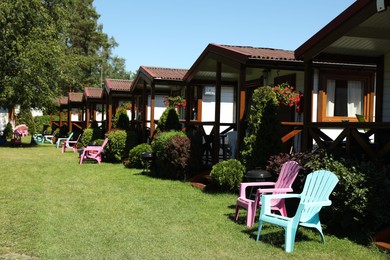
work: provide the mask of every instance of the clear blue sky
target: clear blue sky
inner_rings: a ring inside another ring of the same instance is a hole
[[[103,32],[117,41],[119,46],[113,50],[114,54],[126,60],[126,69],[135,72],[141,65],[161,67],[189,69],[209,43],[274,48],[289,50],[294,50],[298,47],[353,3],[355,0],[145,0],[139,1],[117,0],[95,0],[94,5],[97,11],[101,16],[98,22],[103,25]]]

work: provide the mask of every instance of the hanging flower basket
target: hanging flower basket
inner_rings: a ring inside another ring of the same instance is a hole
[[[295,90],[295,88],[286,83],[285,83],[274,86],[273,88],[272,88],[275,92],[277,96],[278,102],[280,104],[286,105],[291,107],[296,106],[296,112],[298,113],[302,113],[303,111],[303,94],[299,91]]]
[[[185,108],[186,106],[186,101],[183,97],[179,96],[173,97],[171,96],[167,97],[169,96],[165,97],[164,98],[164,104],[168,107],[174,107],[176,108],[181,107]]]

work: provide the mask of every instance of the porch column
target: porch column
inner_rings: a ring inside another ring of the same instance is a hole
[[[135,106],[136,102],[135,101],[135,96],[133,92],[131,95],[131,106],[132,104],[131,109],[131,126],[134,127],[135,113]]]
[[[111,94],[108,94],[107,105],[107,112],[106,110],[107,118],[107,127],[106,131],[109,132],[111,130],[112,126],[112,96]]]
[[[71,114],[71,110],[72,108],[69,102],[68,105],[68,110],[67,112],[68,116],[67,120],[68,126],[68,131],[71,132],[72,130],[72,125]],[[70,95],[69,96],[70,98]]]
[[[245,136],[245,125],[246,93],[246,89],[245,85],[246,79],[246,68],[245,66],[241,64],[240,67],[240,71],[238,85],[236,89],[235,97],[236,99],[236,119],[237,141],[236,148],[237,153],[236,155],[238,159],[240,156],[241,147]]]
[[[86,116],[85,121],[86,123],[85,128],[88,128],[90,124],[90,103],[87,99],[86,104]]]
[[[376,97],[375,106],[375,122],[383,122],[383,104],[384,86],[383,81],[384,83],[384,58],[383,56],[378,60],[377,64],[376,79],[376,88],[375,99]]]
[[[309,133],[309,129],[308,126],[312,121],[312,108],[313,86],[313,71],[312,60],[310,59],[304,61],[304,103],[303,122],[302,145],[303,150],[306,151],[311,151],[312,149],[313,143],[312,138]]]
[[[221,82],[222,64],[221,62],[217,62],[216,67],[216,83],[215,104],[215,114],[214,127],[213,129],[214,131],[212,151],[213,165],[219,162],[220,137],[220,127],[221,99]]]
[[[202,105],[203,101],[202,100],[203,86],[198,86],[197,89],[197,115],[196,120],[199,122],[203,121],[202,120]]]
[[[142,112],[141,117],[142,126],[141,134],[142,132],[142,137],[143,139],[146,135],[147,119],[146,115],[147,111],[147,94],[146,90],[147,86],[147,84],[144,80],[142,94]],[[143,141],[145,141],[144,138]]]
[[[150,117],[150,134],[149,132],[150,138],[151,138],[154,132],[155,128],[154,116],[155,108],[155,83],[154,80],[151,84],[151,101],[150,108],[151,106]]]

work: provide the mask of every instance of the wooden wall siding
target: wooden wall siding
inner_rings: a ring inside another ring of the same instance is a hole
[[[383,122],[390,122],[390,53],[386,55],[385,54],[384,65],[384,80],[383,99]]]

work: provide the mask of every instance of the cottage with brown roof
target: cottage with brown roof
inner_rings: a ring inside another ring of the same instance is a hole
[[[134,103],[138,110],[134,115],[131,122],[137,122],[144,133],[149,126],[150,130],[150,135],[152,135],[156,127],[156,123],[165,109],[166,107],[164,103],[164,97],[169,96],[185,96],[185,83],[182,79],[188,70],[184,69],[154,67],[142,66],[139,69],[131,87],[131,91],[134,96]],[[182,118],[184,118],[184,110],[181,111]]]
[[[108,132],[112,127],[112,121],[116,111],[119,107],[121,102],[131,101],[131,95],[132,97],[131,90],[132,80],[114,79],[107,78],[105,81],[103,95],[103,99],[105,100],[106,108],[106,117],[105,128]]]

